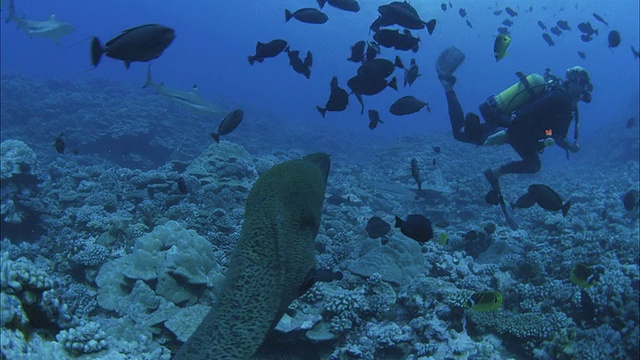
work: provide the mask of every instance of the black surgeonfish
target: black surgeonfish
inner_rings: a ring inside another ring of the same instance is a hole
[[[383,220],[379,217],[373,215],[368,221],[365,229],[369,237],[373,239],[382,237],[388,234],[391,228],[390,224]]]
[[[557,36],[559,36],[563,33],[562,32],[559,27],[555,26],[554,25],[551,29],[550,27],[550,32]]]
[[[396,67],[403,69],[405,68],[400,58],[396,56],[395,62],[382,58],[378,58],[367,61],[363,64],[357,69],[357,75],[365,77],[386,78],[391,75]]]
[[[416,182],[418,187],[418,191],[422,191],[422,182],[420,178],[418,165],[417,161],[414,157],[411,161],[411,168],[410,166],[412,176]]]
[[[334,76],[331,81],[330,86],[330,95],[328,100],[325,105],[325,108],[323,108],[316,106],[317,109],[321,114],[324,118],[327,111],[332,111],[337,112],[345,110],[348,104],[349,95],[346,90],[339,87],[337,77]]]
[[[404,87],[408,86],[407,85],[407,84],[411,87],[412,85],[415,81],[421,75],[419,72],[419,68],[416,62],[415,58],[414,57],[411,61],[409,69],[405,69]]]
[[[358,12],[360,9],[359,3],[355,0],[317,0],[320,7],[322,9],[326,3],[334,7],[342,10],[354,12]]]
[[[606,21],[599,15],[595,13],[593,13],[594,18],[598,21],[604,24],[608,27],[608,25],[607,21]]]
[[[328,269],[316,269],[314,268],[309,271],[304,280],[303,283],[298,291],[298,295],[300,296],[307,292],[312,286],[318,282],[330,282],[343,279],[343,273],[339,271],[335,271]]]
[[[551,37],[548,33],[543,33],[542,36],[545,41],[548,45],[549,46],[554,46],[555,44]]]
[[[310,78],[311,74],[312,59],[312,55],[310,51],[308,51],[305,57],[304,61],[300,58],[298,50],[290,50],[288,47],[284,50],[286,51],[290,61],[290,66],[293,68],[295,72],[300,73],[308,79]]]
[[[63,154],[65,150],[66,146],[66,142],[64,138],[64,133],[60,133],[56,138],[54,143],[54,147],[56,151],[60,154]]]
[[[537,22],[539,26],[542,30],[546,30],[547,28],[545,24],[541,21],[540,20]]]
[[[382,123],[384,122],[380,119],[379,114],[376,110],[370,109],[369,111],[368,109],[369,124],[369,128],[372,130],[376,128],[378,123]]]
[[[408,29],[419,30],[426,27],[429,33],[431,35],[435,27],[435,19],[426,22],[421,19],[416,10],[416,9],[407,2],[394,1],[388,4],[382,5],[378,7],[378,12],[381,14],[377,21],[379,22],[378,30],[380,26],[387,26],[396,24]],[[375,31],[378,29],[371,29]]]
[[[264,43],[258,41],[256,45],[255,55],[252,56],[248,56],[249,65],[253,65],[255,61],[262,62],[266,58],[272,58],[278,55],[285,50],[287,46],[287,42],[281,39],[277,39]]]
[[[222,121],[219,125],[217,132],[215,132],[210,134],[216,143],[219,143],[220,136],[226,135],[233,131],[239,125],[243,118],[243,110],[237,109],[227,115]]]
[[[351,56],[346,60],[354,62],[359,63],[360,63],[364,61],[364,56],[366,42],[364,40],[356,42],[350,49],[351,49]]]
[[[160,57],[165,49],[171,44],[175,37],[175,31],[171,28],[156,24],[147,24],[125,30],[118,36],[110,40],[103,47],[97,37],[93,37],[91,47],[92,63],[95,68],[98,65],[103,54],[112,58],[124,61],[125,66],[128,70],[131,62],[146,62]]]
[[[571,31],[571,27],[569,26],[567,21],[565,20],[558,20],[557,23],[556,23],[559,28],[563,30]]]
[[[588,22],[583,22],[578,24],[578,29],[583,33],[588,36],[594,35],[592,34],[598,35],[598,31],[597,29],[593,29],[592,25],[587,21]]]
[[[403,51],[411,50],[414,52],[418,52],[420,39],[416,37],[415,38],[407,28],[402,32],[395,30],[383,29],[378,31],[374,35],[374,40],[380,45],[389,48],[394,48]]]
[[[405,96],[395,101],[390,107],[390,113],[397,116],[413,114],[419,111],[424,107],[427,107],[427,110],[429,110],[428,103],[422,101],[414,97],[409,95],[410,96]]]
[[[571,201],[563,202],[562,198],[552,189],[548,186],[543,184],[533,184],[529,186],[527,193],[523,195],[514,203],[514,207],[521,208],[528,208],[536,204],[545,210],[550,211],[562,211],[562,215],[566,216],[571,205]]]
[[[608,35],[608,47],[611,49],[616,47],[620,44],[621,40],[621,38],[619,32],[615,30],[612,30]]]
[[[518,15],[518,13],[509,7],[506,7],[504,11],[512,17],[517,17]]]
[[[183,194],[187,194],[188,192],[188,188],[185,180],[182,176],[178,178],[176,182],[178,187],[178,190]]]
[[[292,13],[291,11],[285,9],[285,21],[288,22],[292,17],[302,22],[312,24],[322,24],[328,22],[328,16],[317,9],[311,8],[302,8]]]
[[[627,191],[624,196],[623,199],[623,203],[624,207],[627,211],[631,211],[635,209],[638,205],[638,191],[634,189],[630,189],[632,190]]]
[[[417,241],[423,243],[433,238],[433,229],[430,220],[424,216],[419,214],[407,215],[406,221],[395,215],[395,228],[399,228],[404,235]]]

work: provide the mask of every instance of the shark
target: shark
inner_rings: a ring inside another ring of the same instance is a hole
[[[22,30],[31,37],[37,37],[53,39],[57,45],[60,45],[60,38],[74,31],[74,27],[67,23],[58,21],[57,22],[55,14],[50,15],[48,19],[43,21],[31,20],[27,20],[24,16],[20,18],[15,15],[15,9],[14,0],[10,0],[8,8],[9,12],[7,19],[4,21],[7,23],[12,21],[16,23],[18,29]]]
[[[144,88],[151,87],[159,94],[166,97],[175,102],[197,112],[207,114],[223,114],[224,112],[221,108],[209,102],[201,97],[198,92],[198,87],[194,84],[190,91],[185,91],[172,89],[164,85],[164,83],[156,83],[152,80],[151,73],[151,64],[148,64],[146,82],[143,87]]]

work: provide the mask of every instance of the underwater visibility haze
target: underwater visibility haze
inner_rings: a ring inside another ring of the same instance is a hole
[[[636,359],[640,355],[639,300],[639,1],[412,0],[58,1],[5,0],[1,1],[0,214],[1,354],[4,359]]]

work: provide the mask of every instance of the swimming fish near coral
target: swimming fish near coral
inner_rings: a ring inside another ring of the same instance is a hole
[[[390,224],[385,221],[377,216],[372,216],[368,221],[365,229],[369,237],[373,239],[382,237],[388,234],[391,228]]]
[[[54,143],[54,147],[59,154],[63,154],[65,150],[66,146],[66,142],[64,138],[64,134],[62,133],[60,133],[56,138]]]
[[[567,215],[571,205],[571,201],[563,202],[562,198],[552,189],[548,186],[543,184],[533,184],[528,187],[528,191],[518,199],[513,205],[518,208],[528,208],[536,204],[545,210],[552,211],[562,211],[563,217]]]
[[[466,302],[467,307],[473,310],[478,311],[490,311],[495,310],[499,308],[503,302],[503,297],[500,292],[494,291],[484,291],[482,292],[477,292],[471,295],[471,296]]]
[[[570,277],[572,282],[577,285],[581,288],[587,288],[592,286],[597,282],[597,277],[594,272],[591,268],[581,263],[576,263],[572,268]]]
[[[419,214],[408,215],[406,220],[402,219],[395,215],[395,228],[400,228],[401,232],[406,236],[411,238],[421,243],[425,242],[433,238],[433,229],[430,220],[424,216]]]
[[[237,109],[230,113],[223,119],[219,125],[217,132],[214,132],[210,134],[216,143],[219,143],[220,136],[229,134],[231,132],[239,125],[243,118],[243,110]]]
[[[638,191],[634,189],[630,189],[632,190],[627,191],[623,197],[623,203],[624,207],[627,211],[631,211],[635,209],[638,205],[639,198]]]

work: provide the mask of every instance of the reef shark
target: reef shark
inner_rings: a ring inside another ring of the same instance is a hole
[[[8,9],[10,13],[4,23],[12,21],[16,23],[18,29],[22,30],[27,33],[30,37],[37,37],[53,39],[58,46],[59,44],[60,38],[74,31],[74,27],[67,23],[58,21],[57,21],[54,13],[48,19],[43,21],[31,20],[27,20],[24,16],[21,18],[15,16],[15,11],[14,0],[10,0]]]
[[[200,96],[198,92],[198,87],[194,84],[191,90],[187,92],[179,90],[172,89],[164,85],[164,83],[154,83],[151,76],[151,64],[148,65],[146,82],[143,87],[144,88],[151,87],[159,94],[164,96],[177,103],[185,106],[197,112],[208,114],[222,114],[223,110],[217,106],[207,101]]]

